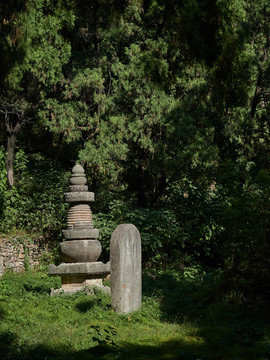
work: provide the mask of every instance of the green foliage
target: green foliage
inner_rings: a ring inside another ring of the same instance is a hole
[[[109,213],[98,213],[93,216],[95,226],[99,228],[100,232],[100,239],[102,243],[102,247],[104,252],[103,256],[108,260],[108,255],[110,244],[111,235],[114,229],[121,223],[132,223],[139,229],[142,241],[143,262],[145,263],[149,261],[159,267],[168,265],[169,259],[181,263],[183,256],[181,252],[182,244],[179,238],[180,230],[174,212],[167,209],[151,209],[137,208],[125,201],[121,200],[114,200],[109,203]]]
[[[171,208],[175,210],[175,215],[179,225],[179,236],[182,240],[183,248],[187,254],[192,254],[198,260],[204,261],[209,265],[218,263],[221,259],[222,254],[220,252],[222,245],[222,240],[221,236],[224,231],[224,225],[222,221],[223,203],[220,198],[220,195],[215,183],[209,184],[208,188],[204,186],[198,186],[188,179],[183,179],[183,182],[174,183],[168,190],[168,202]]]
[[[242,188],[239,189],[239,185],[232,189],[231,193],[227,198],[227,205],[224,214],[224,223],[226,228],[225,239],[226,239],[224,252],[226,260],[226,267],[228,271],[230,280],[235,288],[242,289],[252,288],[256,291],[260,291],[259,288],[269,291],[268,286],[266,281],[269,277],[269,264],[268,260],[269,254],[268,240],[269,226],[269,179],[266,171],[260,170],[255,177],[255,181],[250,182],[250,177],[248,176]]]
[[[56,277],[49,278],[45,273],[39,272],[28,271],[24,273],[20,273],[16,274],[10,271],[5,273],[0,280],[0,292],[1,300],[6,300],[13,296],[22,299],[30,299],[40,295],[45,295],[49,296],[51,288],[58,287],[60,286],[60,279]]]
[[[183,260],[183,255],[182,251],[183,247],[182,239],[180,237],[180,229],[174,212],[166,209],[142,209],[138,208],[130,211],[126,215],[125,222],[133,223],[140,231],[142,241],[143,257],[144,262],[151,261],[149,262],[156,266],[165,266],[174,261],[181,267]]]
[[[50,1],[33,0],[27,6],[21,6],[18,12],[14,14],[4,7],[1,9],[6,20],[3,25],[5,37],[5,50],[7,59],[15,57],[16,61],[12,64],[7,64],[2,70],[8,70],[5,76],[5,88],[0,91],[8,91],[16,97],[22,97],[27,99],[29,95],[33,95],[32,102],[38,95],[37,90],[41,90],[43,85],[50,86],[58,81],[62,76],[62,66],[67,63],[70,55],[70,46],[64,38],[62,34],[63,29],[71,28],[74,21],[74,17],[70,9],[61,2],[57,3]]]
[[[22,149],[16,153],[14,166],[16,170],[16,184],[12,189],[8,189],[6,184],[6,179],[3,179],[1,190],[2,197],[1,215],[0,222],[1,230],[5,232],[17,228],[33,231],[44,232],[48,229],[57,229],[60,233],[60,228],[63,223],[66,216],[67,207],[63,200],[63,194],[68,182],[68,174],[55,162],[47,161],[41,156],[36,156],[31,158],[31,162]],[[4,161],[1,165],[4,166]]]

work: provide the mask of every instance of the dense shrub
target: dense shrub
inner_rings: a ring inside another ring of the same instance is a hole
[[[15,185],[10,189],[7,188],[5,163],[5,154],[2,146],[0,153],[0,168],[1,172],[0,183],[0,195],[1,200],[0,209],[0,230],[4,232],[16,229],[22,229],[41,232],[49,228],[50,229],[60,228],[65,218],[67,206],[63,200],[63,194],[67,187],[69,174],[59,163],[45,159],[42,155],[28,156],[21,150],[17,151],[14,164],[16,177],[15,178]]]

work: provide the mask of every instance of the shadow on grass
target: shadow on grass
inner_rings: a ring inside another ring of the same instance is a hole
[[[85,313],[87,312],[96,306],[103,309],[103,310],[107,310],[111,309],[110,300],[107,299],[108,295],[103,293],[102,291],[98,291],[98,289],[94,297],[92,296],[88,299],[80,302],[75,305],[76,310],[81,313]]]
[[[169,273],[165,273],[155,276],[146,273],[143,277],[143,295],[147,297],[152,296],[156,296],[159,298],[160,308],[162,315],[164,321],[181,323],[187,318],[192,322],[197,321],[208,306],[210,304],[216,303],[220,300],[218,279],[210,279],[210,278],[202,280],[194,279],[188,279],[182,278],[178,279]]]
[[[210,349],[208,344],[204,344],[202,340],[196,344],[189,344],[188,339],[184,341],[168,341],[156,346],[139,345],[128,343],[124,343],[120,346],[96,346],[86,350],[76,351],[67,347],[52,348],[45,345],[41,345],[29,348],[25,346],[19,346],[16,335],[12,334],[2,334],[0,337],[1,360],[27,360],[31,359],[44,360],[94,360],[98,359],[103,360],[112,360],[116,359],[121,360],[164,360],[168,359],[177,360],[226,360],[230,359],[245,360],[265,360],[269,358],[266,351],[263,352],[256,349],[251,351],[247,348],[243,349],[234,344],[230,344],[226,352],[223,347],[214,347]]]
[[[222,274],[212,272],[214,273],[198,276],[194,279],[176,278],[172,275],[167,273],[156,276],[147,274],[143,276],[143,295],[146,297],[157,296],[159,300],[161,313],[164,321],[182,323],[184,319],[188,319],[192,322],[200,320],[214,321],[217,325],[218,322],[230,322],[234,321],[239,322],[249,319],[248,322],[259,321],[266,323],[270,317],[270,299],[261,304],[248,304],[243,301],[243,295],[233,291],[227,295],[224,289]]]
[[[96,304],[97,306],[97,301],[95,298],[93,299],[81,302],[76,304],[76,306],[75,306],[77,310],[81,313],[85,313],[95,306]]]
[[[270,348],[263,339],[264,335],[269,336],[270,332],[270,311],[269,303],[260,304],[259,306],[255,304],[247,304],[239,302],[238,293],[232,293],[229,298],[223,297],[224,293],[221,276],[217,272],[209,275],[188,279],[183,278],[177,279],[172,274],[163,274],[159,276],[146,275],[143,279],[144,291],[144,296],[158,296],[159,298],[162,320],[168,322],[192,325],[196,330],[196,336],[204,343],[200,347],[200,354],[199,358],[212,359],[259,359],[264,360],[270,358]],[[188,352],[192,351],[188,347],[184,346]]]
[[[170,341],[158,346],[137,345],[126,343],[121,346],[97,346],[81,351],[74,351],[65,347],[59,348],[53,348],[42,345],[30,348],[19,346],[17,341],[17,337],[15,334],[7,333],[0,334],[0,342],[1,360],[8,360],[44,359],[49,360],[90,360],[99,359],[103,360],[116,359],[125,359],[136,360],[143,359],[152,360],[174,359],[193,360],[198,359],[198,354],[202,352],[203,345],[198,345],[195,350],[194,347],[178,341]],[[200,357],[200,359],[205,359],[207,358]]]

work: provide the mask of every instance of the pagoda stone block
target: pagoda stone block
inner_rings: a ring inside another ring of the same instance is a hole
[[[66,240],[83,239],[95,239],[99,237],[99,230],[97,229],[82,229],[78,228],[80,229],[72,229],[62,230],[64,236]]]
[[[60,244],[60,256],[64,262],[58,266],[51,265],[49,271],[49,275],[61,275],[62,289],[64,292],[71,293],[75,291],[80,290],[87,285],[102,285],[102,279],[108,275],[110,271],[110,263],[104,264],[101,262],[97,262],[102,250],[101,243],[98,239],[99,235],[99,230],[93,227],[92,214],[89,203],[94,201],[94,192],[88,192],[87,182],[83,167],[79,165],[75,165],[72,170],[70,181],[69,192],[65,194],[65,201],[70,204],[67,217],[67,229],[62,230],[65,241]],[[53,289],[52,294],[56,292]]]
[[[95,201],[94,200],[94,193],[92,192],[87,192],[83,191],[85,192],[73,192],[65,193],[65,202],[73,202],[82,203],[86,202],[86,203]]]

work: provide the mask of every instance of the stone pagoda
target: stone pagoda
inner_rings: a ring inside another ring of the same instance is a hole
[[[102,251],[101,243],[98,239],[100,230],[93,228],[92,214],[89,203],[94,201],[94,193],[88,191],[87,181],[83,167],[80,165],[75,165],[72,170],[72,174],[70,180],[69,192],[65,193],[65,201],[70,204],[67,217],[67,229],[63,230],[63,234],[65,241],[60,244],[60,254],[61,258],[64,262],[58,266],[50,265],[49,274],[61,276],[62,287],[62,291],[70,293],[80,290],[86,286],[97,285],[102,285],[102,280],[110,271],[110,262],[105,264],[97,261]]]

